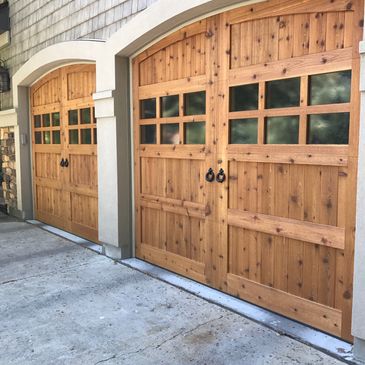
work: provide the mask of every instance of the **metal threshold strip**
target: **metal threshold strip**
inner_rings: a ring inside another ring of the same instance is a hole
[[[121,264],[186,291],[212,303],[234,312],[269,328],[281,335],[287,336],[317,349],[340,360],[350,364],[356,364],[353,357],[352,345],[340,339],[270,311],[236,298],[229,295],[196,282],[164,269],[135,258],[119,260]],[[91,250],[99,254],[103,254],[102,247],[85,239],[79,237],[54,227],[47,225],[35,220],[28,220],[27,222],[49,232],[64,238],[83,247]]]

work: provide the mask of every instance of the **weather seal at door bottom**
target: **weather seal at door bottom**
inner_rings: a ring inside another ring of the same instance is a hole
[[[46,231],[54,234],[70,241],[79,245],[83,247],[91,250],[99,254],[102,254],[102,246],[70,233],[55,227],[48,225],[36,220],[27,220],[26,222],[30,224],[35,225],[42,229]]]

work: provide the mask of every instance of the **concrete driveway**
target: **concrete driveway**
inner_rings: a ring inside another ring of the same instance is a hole
[[[172,286],[124,266],[29,224],[10,220],[0,215],[0,365],[23,364],[109,364],[200,364],[340,364],[340,362],[310,347],[275,332],[240,316]]]

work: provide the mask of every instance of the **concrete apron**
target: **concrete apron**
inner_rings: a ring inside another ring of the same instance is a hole
[[[72,243],[65,239],[23,222],[11,221],[0,217],[0,246],[2,254],[0,258],[0,345],[1,351],[0,364],[135,364],[278,364],[304,363],[309,364],[341,364],[337,360],[315,349],[178,288],[144,274]],[[78,243],[89,248],[94,247],[86,242]],[[138,265],[138,261],[128,261],[128,265]]]

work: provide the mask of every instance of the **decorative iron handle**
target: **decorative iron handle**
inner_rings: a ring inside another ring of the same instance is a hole
[[[64,166],[67,168],[69,166],[69,162],[67,158],[66,159],[64,163]]]
[[[219,183],[223,183],[225,181],[226,177],[226,176],[223,169],[221,168],[218,173],[216,177],[216,181]]]
[[[207,182],[213,182],[215,177],[215,176],[214,172],[212,168],[209,168],[208,172],[206,174],[205,178]]]
[[[65,161],[63,157],[60,163],[60,166],[63,167],[65,167]]]

